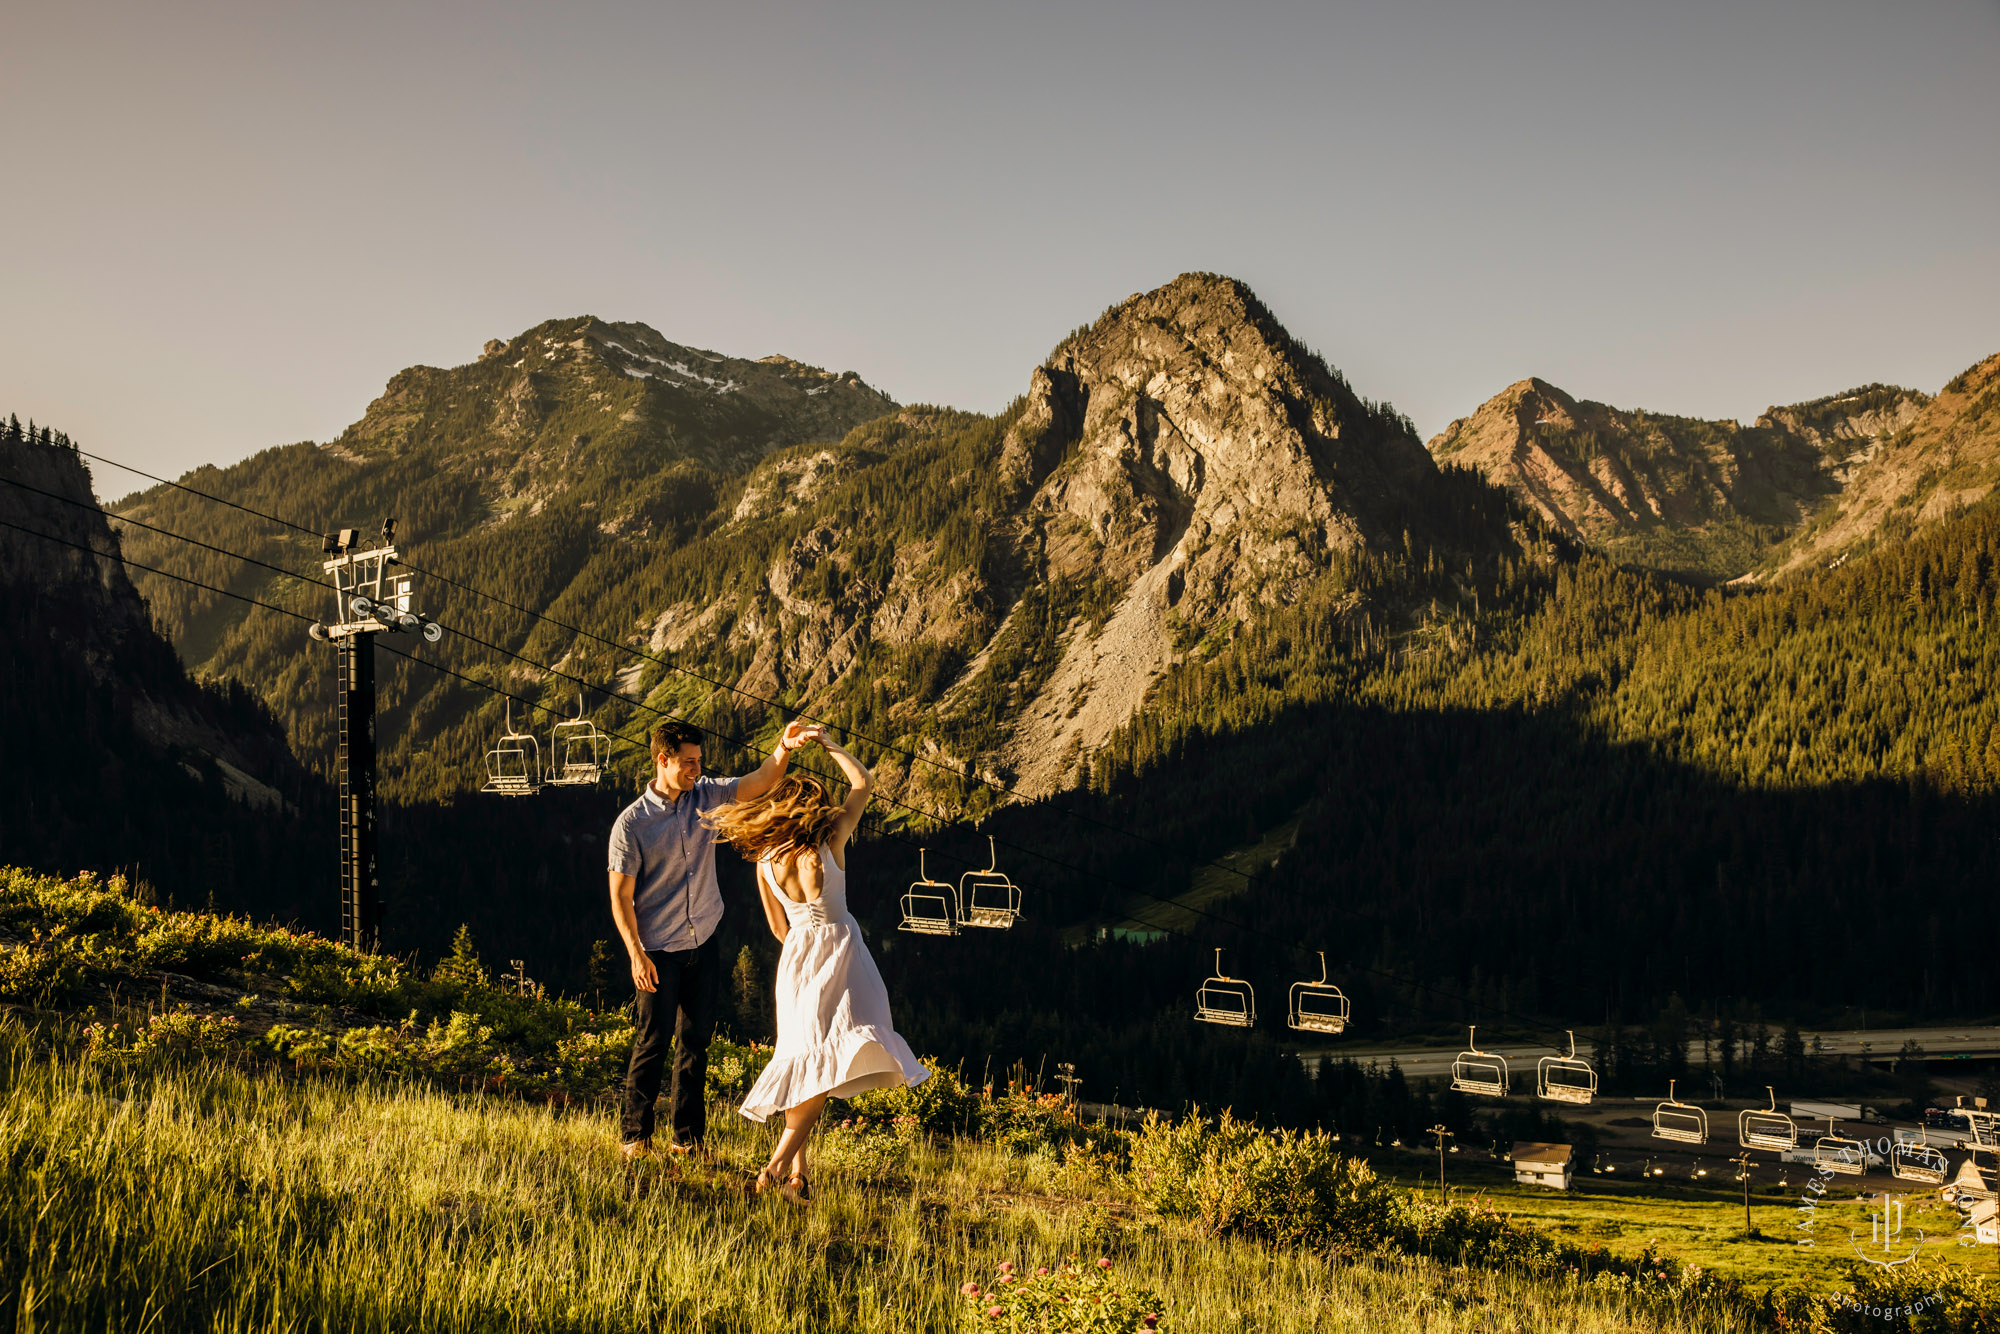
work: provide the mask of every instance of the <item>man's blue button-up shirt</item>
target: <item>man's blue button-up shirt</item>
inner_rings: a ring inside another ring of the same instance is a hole
[[[715,870],[715,834],[699,816],[734,800],[740,778],[716,779],[701,777],[690,791],[675,799],[662,794],[651,783],[616,819],[609,840],[608,870],[636,877],[634,901],[641,944],[649,951],[693,949],[713,935],[724,913]]]

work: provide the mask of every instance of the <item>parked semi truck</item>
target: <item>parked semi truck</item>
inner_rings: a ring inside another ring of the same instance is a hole
[[[1825,1120],[1831,1118],[1835,1120],[1855,1121],[1873,1124],[1886,1124],[1886,1118],[1875,1108],[1857,1104],[1810,1101],[1795,1101],[1790,1104],[1790,1114],[1794,1120]]]

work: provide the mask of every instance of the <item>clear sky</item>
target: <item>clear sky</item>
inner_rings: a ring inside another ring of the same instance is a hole
[[[116,3],[8,4],[0,21],[0,409],[59,426],[91,448],[171,472],[341,430],[402,366],[471,361],[482,343],[561,315],[644,321],[677,341],[748,357],[777,352],[861,376],[899,399],[999,409],[1059,337],[1129,294],[1198,268],[1240,276],[1367,396],[1392,400],[1428,434],[1528,374],[1621,406],[1730,418],[1878,378],[1931,390],[2000,343],[2000,0],[1264,3],[700,4]],[[104,494],[130,489],[100,468]]]

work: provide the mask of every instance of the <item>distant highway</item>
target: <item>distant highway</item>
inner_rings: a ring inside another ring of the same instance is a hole
[[[1826,1054],[1856,1057],[1871,1064],[1893,1063],[1906,1041],[1914,1041],[1923,1048],[1926,1061],[2000,1058],[2000,1026],[1801,1031],[1809,1051],[1816,1036]],[[1336,1060],[1350,1056],[1362,1064],[1373,1061],[1385,1066],[1393,1059],[1409,1078],[1449,1077],[1453,1062],[1463,1047],[1414,1047],[1329,1044],[1298,1053],[1309,1066],[1322,1056]],[[1512,1071],[1532,1073],[1539,1057],[1563,1054],[1548,1045],[1482,1044],[1482,1050],[1506,1058]],[[1579,1039],[1579,1055],[1588,1055],[1588,1040]],[[1690,1045],[1693,1058],[1700,1057],[1699,1042]],[[1780,1032],[1774,1028],[1771,1034],[1774,1048]]]

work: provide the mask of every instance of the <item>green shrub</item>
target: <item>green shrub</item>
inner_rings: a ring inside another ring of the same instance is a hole
[[[723,1038],[714,1038],[709,1046],[706,1089],[710,1101],[741,1101],[770,1062],[773,1049],[769,1044],[738,1044]],[[628,1059],[632,1031],[623,1029],[623,1044]],[[624,1071],[621,1063],[612,1082],[623,1078]]]
[[[960,1287],[962,1324],[968,1329],[1105,1334],[1128,1334],[1160,1328],[1163,1306],[1154,1292],[1119,1281],[1108,1257],[1084,1265],[1072,1254],[1064,1264],[1038,1267],[1032,1274],[1020,1274],[1011,1262],[1003,1262],[985,1285],[970,1280]]]
[[[901,1117],[913,1117],[923,1134],[945,1136],[965,1134],[978,1128],[982,1099],[978,1093],[964,1084],[952,1071],[942,1068],[934,1058],[923,1062],[933,1073],[919,1084],[865,1092],[847,1101],[843,1115],[873,1123],[891,1124]]]
[[[1396,1220],[1397,1192],[1376,1176],[1366,1162],[1341,1156],[1326,1132],[1263,1131],[1224,1113],[1216,1122],[1195,1114],[1172,1124],[1150,1117],[1131,1141],[1132,1178],[1146,1203],[1163,1216],[1192,1218],[1210,1236],[1246,1235],[1284,1242],[1371,1249],[1389,1236]]]
[[[87,956],[85,945],[68,927],[58,926],[48,931],[36,929],[28,942],[0,947],[0,999],[47,1005],[66,999],[74,992],[85,976]]]

